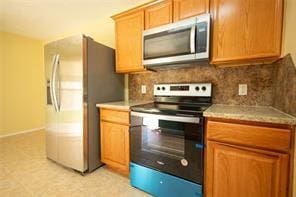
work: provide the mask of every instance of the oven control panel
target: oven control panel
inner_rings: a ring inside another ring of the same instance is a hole
[[[211,97],[212,95],[212,84],[210,83],[196,83],[192,84],[158,84],[154,85],[154,96],[192,96],[207,97]]]

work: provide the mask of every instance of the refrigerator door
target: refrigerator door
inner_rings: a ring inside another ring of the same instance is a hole
[[[69,167],[82,172],[87,171],[87,161],[85,156],[83,128],[83,46],[82,48],[83,35],[73,36],[56,42],[56,46],[58,58],[57,77],[58,81],[57,90],[57,104],[59,113],[58,117],[59,121],[59,130],[57,134],[58,154],[58,162],[65,166]]]
[[[46,151],[47,157],[55,161],[59,160],[58,159],[57,132],[58,134],[59,128],[58,113],[57,108],[56,108],[53,96],[53,87],[54,83],[53,74],[54,68],[56,65],[56,45],[55,43],[51,43],[47,45],[46,45],[44,49],[44,53],[45,73],[47,94],[46,101],[46,122],[45,126],[46,134]]]

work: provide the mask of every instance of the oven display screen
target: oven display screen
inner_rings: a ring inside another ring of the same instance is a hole
[[[189,86],[170,86],[170,91],[189,91]]]

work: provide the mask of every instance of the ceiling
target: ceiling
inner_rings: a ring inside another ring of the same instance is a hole
[[[146,0],[0,0],[0,30],[27,36],[42,40],[46,40],[53,37],[58,37],[68,31],[82,29],[87,26],[90,26],[110,17],[110,16],[148,1]]]

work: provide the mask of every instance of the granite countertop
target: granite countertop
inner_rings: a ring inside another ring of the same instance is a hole
[[[206,117],[221,118],[233,119],[251,121],[263,122],[272,123],[285,124],[292,125],[296,125],[296,118],[272,107],[266,106],[267,107],[261,106],[241,106],[229,105],[213,104],[212,106],[207,109],[204,113],[205,118]]]
[[[112,109],[125,110],[129,110],[131,106],[132,107],[133,106],[149,103],[153,101],[136,101],[130,100],[128,101],[120,101],[114,102],[100,103],[96,104],[96,107],[100,107]]]

